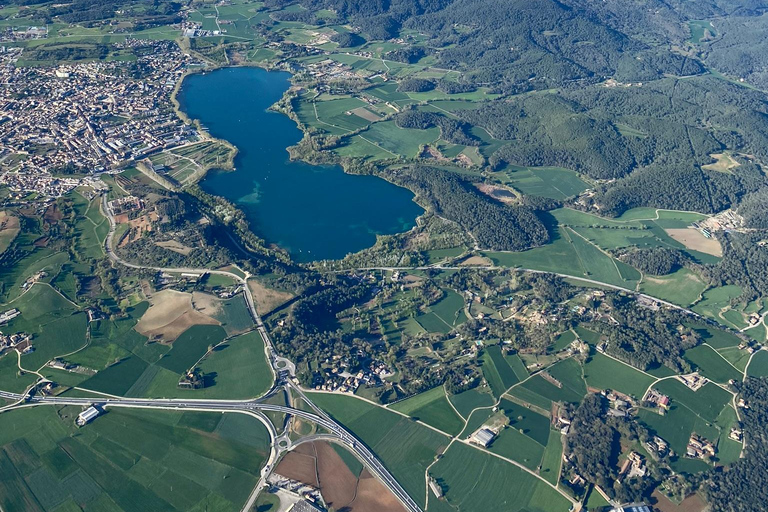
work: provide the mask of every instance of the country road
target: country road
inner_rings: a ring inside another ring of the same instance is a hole
[[[204,400],[200,401],[116,399],[105,400],[104,405],[126,407],[166,408],[196,410],[219,410],[223,412],[245,412],[268,411],[281,412],[311,421],[327,429],[331,434],[327,435],[350,448],[402,503],[409,512],[416,512],[422,510],[383,465],[372,451],[309,399],[301,388],[291,380],[295,377],[295,366],[293,362],[278,355],[264,324],[257,312],[252,294],[247,284],[250,274],[244,271],[242,276],[228,271],[203,268],[169,268],[138,265],[121,259],[113,249],[116,223],[107,203],[107,195],[102,194],[102,209],[110,224],[110,229],[104,242],[105,253],[116,263],[131,268],[170,273],[213,274],[226,276],[243,285],[245,301],[257,329],[264,341],[265,352],[275,379],[272,388],[265,396],[282,387],[303,399],[313,412],[304,411],[290,407],[267,404],[257,400],[247,401]],[[515,270],[531,274],[550,274],[643,297],[687,314],[701,318],[699,314],[682,306],[623,287],[586,278],[526,268],[514,268],[489,265],[469,267],[483,270]],[[273,426],[270,430],[273,443],[273,451],[262,473],[262,477],[243,508],[244,512],[251,509],[280,455],[288,448],[279,444]],[[369,271],[458,270],[468,267],[452,266],[438,264],[429,266],[401,267],[372,266],[342,270],[338,272],[354,270]],[[54,403],[53,399],[38,399],[30,405],[40,405]],[[67,399],[76,401],[59,403],[75,403],[84,405],[91,402],[84,399]]]
[[[266,411],[283,412],[315,423],[325,428],[356,454],[370,471],[390,490],[409,512],[421,512],[421,508],[416,503],[370,449],[313,403],[291,379],[285,379],[286,386],[298,394],[316,413],[311,413],[289,407],[263,403],[257,401],[191,400],[185,401],[171,400],[108,399],[103,401],[104,406],[186,409],[202,409],[241,412],[246,411]],[[295,366],[293,362],[278,355],[264,324],[257,312],[251,291],[247,283],[250,274],[244,272],[245,278],[228,271],[190,268],[170,268],[143,266],[124,261],[113,251],[113,241],[116,228],[116,223],[107,202],[107,194],[102,194],[102,209],[110,224],[110,228],[104,243],[105,252],[113,262],[130,268],[154,270],[159,272],[176,273],[214,274],[226,276],[243,285],[243,291],[247,306],[258,331],[263,339],[266,354],[273,376],[273,386],[268,394],[274,390],[280,381],[279,374],[286,371],[291,378],[295,377]],[[262,472],[262,476],[243,507],[243,511],[251,510],[259,493],[266,483],[268,477],[281,453],[280,448],[274,436],[274,428],[270,428],[273,448],[269,461]],[[52,403],[90,405],[93,400],[79,399],[35,398],[26,403],[37,405]],[[0,391],[0,397],[9,398],[7,393]],[[24,397],[16,396],[17,400]]]

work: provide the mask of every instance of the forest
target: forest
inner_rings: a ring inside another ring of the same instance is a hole
[[[757,512],[765,510],[765,505],[768,501],[768,378],[750,378],[735,386],[749,407],[741,409],[746,446],[744,456],[726,470],[722,468],[713,472],[704,487],[713,512]]]
[[[549,234],[537,211],[527,206],[504,204],[482,193],[467,179],[460,175],[425,166],[417,166],[385,171],[385,177],[414,192],[420,202],[427,206],[438,215],[457,223],[469,232],[481,247],[493,250],[518,251],[542,245],[549,241]]]

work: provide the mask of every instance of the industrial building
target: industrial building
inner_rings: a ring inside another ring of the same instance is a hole
[[[90,406],[90,407],[80,413],[75,421],[76,425],[81,427],[92,421],[102,413],[94,406]]]

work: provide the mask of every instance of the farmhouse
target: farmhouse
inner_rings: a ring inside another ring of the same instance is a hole
[[[649,389],[644,400],[649,403],[657,406],[660,411],[665,411],[669,409],[670,400],[668,396],[664,395],[658,391],[654,389]]]
[[[686,455],[691,458],[699,458],[703,459],[707,457],[714,457],[716,451],[714,446],[711,442],[700,436],[692,432],[688,442]]]
[[[669,448],[668,444],[665,440],[658,436],[654,436],[651,440],[648,440],[645,444],[646,449],[648,450],[650,454],[659,457],[665,456],[668,452]]]
[[[689,388],[693,391],[696,391],[702,387],[708,382],[707,379],[698,374],[698,372],[687,375],[677,376],[678,381],[679,380]]]
[[[304,500],[300,500],[292,505],[287,512],[320,512],[318,508],[308,501]]]
[[[75,422],[77,426],[81,427],[92,421],[100,415],[100,411],[94,406],[90,406],[90,407],[80,413],[76,419]]]
[[[610,510],[610,512],[652,512],[651,508],[643,503],[636,503],[628,505],[616,507]]]
[[[442,497],[443,493],[442,487],[440,486],[434,478],[430,478],[429,481],[429,486],[432,491],[437,498],[438,498]]]
[[[489,429],[482,426],[469,437],[470,442],[482,447],[487,448],[491,443],[496,436],[496,433]]]
[[[20,314],[20,311],[17,309],[11,309],[0,314],[0,324],[4,324],[4,323],[8,322]]]

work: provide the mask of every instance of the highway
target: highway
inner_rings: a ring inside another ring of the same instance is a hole
[[[175,410],[193,410],[250,413],[276,412],[288,414],[313,422],[327,430],[330,435],[353,451],[370,471],[397,497],[409,512],[421,512],[420,507],[405,491],[371,450],[343,427],[328,417],[286,406],[264,403],[258,400],[246,401],[212,400],[151,399],[117,398],[96,399],[34,396],[26,398],[22,395],[0,391],[0,397],[17,402],[14,408],[49,405],[71,405],[87,407],[95,404],[102,408],[117,407]],[[276,457],[270,457],[262,477],[263,481],[276,461]],[[270,433],[273,438],[273,447],[275,451],[280,452],[278,445],[274,440],[275,434],[274,427],[270,427]]]
[[[138,399],[108,399],[95,401],[86,399],[48,397],[33,397],[20,406],[47,405],[54,404],[88,406],[95,402],[104,406],[121,407],[204,410],[228,412],[262,412],[273,411],[292,415],[314,423],[324,428],[357,455],[372,474],[376,476],[401,502],[408,512],[422,512],[417,503],[413,500],[371,450],[310,400],[292,380],[295,376],[295,366],[293,362],[278,355],[264,324],[257,311],[247,280],[250,276],[246,271],[244,277],[228,271],[190,268],[168,268],[137,265],[123,260],[113,251],[116,223],[107,202],[107,194],[102,194],[102,213],[109,219],[110,227],[104,243],[105,252],[113,262],[131,268],[170,273],[216,274],[226,276],[243,285],[245,300],[255,325],[264,342],[265,352],[273,374],[273,387],[265,396],[269,395],[281,386],[279,374],[284,371],[291,377],[284,380],[286,388],[298,394],[315,413],[284,406],[269,404],[258,401]],[[269,430],[272,437],[273,451],[262,473],[262,477],[243,508],[244,512],[250,510],[278,458],[284,450],[277,441],[274,426],[270,425]],[[20,402],[24,397],[0,391],[0,398],[6,398]]]

